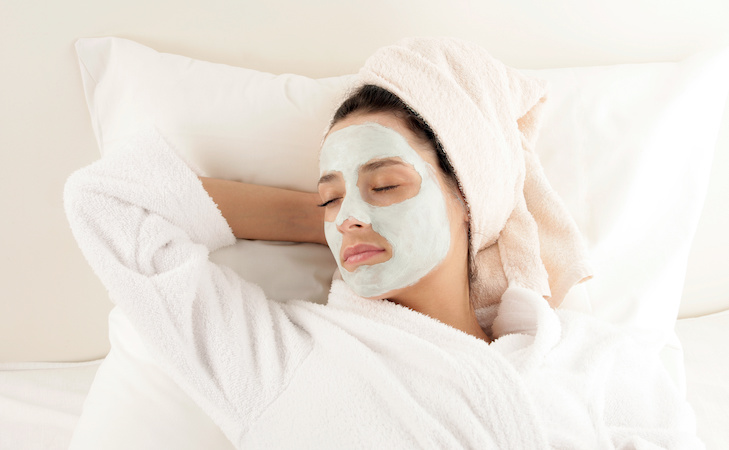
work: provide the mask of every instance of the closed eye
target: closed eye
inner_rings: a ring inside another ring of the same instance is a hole
[[[337,197],[329,200],[321,204],[317,205],[319,207],[325,207],[331,204],[336,201],[341,199],[341,197]]]
[[[373,188],[373,191],[378,192],[383,192],[393,190],[400,186],[398,185],[393,185],[389,186],[385,186],[376,188]]]

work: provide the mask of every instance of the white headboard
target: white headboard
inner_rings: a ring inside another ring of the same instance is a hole
[[[372,0],[367,2],[324,0],[228,1],[224,0],[83,2],[78,0],[55,2],[29,1],[0,3],[0,142],[1,154],[2,247],[0,309],[0,361],[48,360],[53,361],[94,359],[105,355],[108,349],[106,316],[111,307],[106,293],[82,257],[70,233],[62,208],[62,186],[70,172],[96,159],[98,153],[85,104],[73,44],[78,37],[115,35],[132,39],[161,51],[176,53],[200,59],[274,72],[293,72],[316,77],[353,73],[371,52],[402,37],[414,35],[453,35],[478,42],[506,63],[521,68],[537,68],[676,60],[707,47],[729,44],[729,2],[722,0],[663,2],[652,0],[589,1],[584,0],[504,2],[500,1]],[[682,315],[696,315],[729,308],[729,234],[729,178],[729,113],[725,117],[704,215],[699,227],[689,264]]]

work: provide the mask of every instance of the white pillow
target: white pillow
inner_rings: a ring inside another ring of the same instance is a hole
[[[678,313],[690,247],[706,194],[713,155],[729,88],[729,53],[728,49],[706,52],[677,63],[660,63],[523,71],[551,82],[548,99],[537,146],[547,177],[566,203],[586,239],[595,271],[594,278],[579,288],[587,295],[594,314],[606,320],[631,326],[649,333],[660,346],[671,336]]]
[[[701,55],[681,62],[525,71],[550,82],[550,97],[537,148],[549,179],[565,201],[585,235],[596,270],[595,279],[572,290],[564,307],[591,309],[597,316],[645,330],[658,347],[674,336],[673,327],[680,300],[687,256],[707,185],[710,164],[729,81],[729,55],[725,52]],[[328,120],[353,76],[316,80],[294,75],[274,75],[156,52],[132,41],[115,38],[80,39],[76,44],[94,130],[102,152],[153,121],[192,167],[205,175],[302,190],[315,191],[318,146]],[[237,245],[217,252],[212,259],[230,266],[247,279],[258,283],[273,299],[302,298],[323,302],[335,265],[326,247],[312,244],[289,244],[239,241]],[[150,389],[125,387],[123,370],[100,370],[91,392],[125,392],[129,397]],[[86,407],[79,423],[80,434],[111,418],[100,409],[103,393]],[[204,433],[188,422],[188,413],[198,417],[198,411],[183,407],[165,411],[166,423],[190,433]],[[110,333],[130,336],[113,339],[112,355],[134,339],[132,327],[118,328],[110,321]],[[170,383],[167,376],[150,364],[138,383]],[[134,419],[138,404],[125,411],[116,411],[113,421],[124,413]],[[139,345],[126,354],[145,356]],[[161,437],[156,448],[171,448]],[[134,432],[124,427],[119,436]],[[113,427],[103,428],[113,434]]]
[[[160,53],[131,41],[117,38],[79,39],[76,45],[92,124],[101,152],[116,145],[153,123],[179,152],[181,157],[201,175],[297,190],[315,192],[318,178],[318,150],[331,114],[345,91],[351,76],[317,80],[292,74],[276,75]],[[336,265],[328,248],[324,245],[260,242],[239,240],[234,247],[222,249],[212,254],[212,260],[230,266],[248,280],[259,284],[272,299],[282,300],[297,298],[324,303]]]

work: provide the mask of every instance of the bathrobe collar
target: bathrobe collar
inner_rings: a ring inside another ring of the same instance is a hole
[[[343,280],[333,280],[327,306],[343,310],[349,311],[376,321],[399,329],[441,346],[453,346],[454,351],[470,353],[489,351],[489,344],[481,339],[477,338],[427,315],[391,301],[366,299],[354,293]]]

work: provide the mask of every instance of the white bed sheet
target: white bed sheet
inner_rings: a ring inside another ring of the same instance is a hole
[[[93,379],[102,360],[77,363],[0,363],[0,450],[67,449]],[[729,449],[729,344],[729,309],[722,312],[704,316],[679,320],[676,325],[676,331],[683,347],[686,370],[687,397],[696,412],[698,433],[709,449]]]
[[[84,401],[102,359],[88,362],[72,363],[0,363],[0,450],[67,449],[74,429],[79,418]]]
[[[694,409],[697,417],[697,433],[706,445],[707,449],[729,449],[729,309],[721,312],[704,316],[679,320],[676,326],[676,331],[683,346],[686,371],[686,385],[687,399]]]

